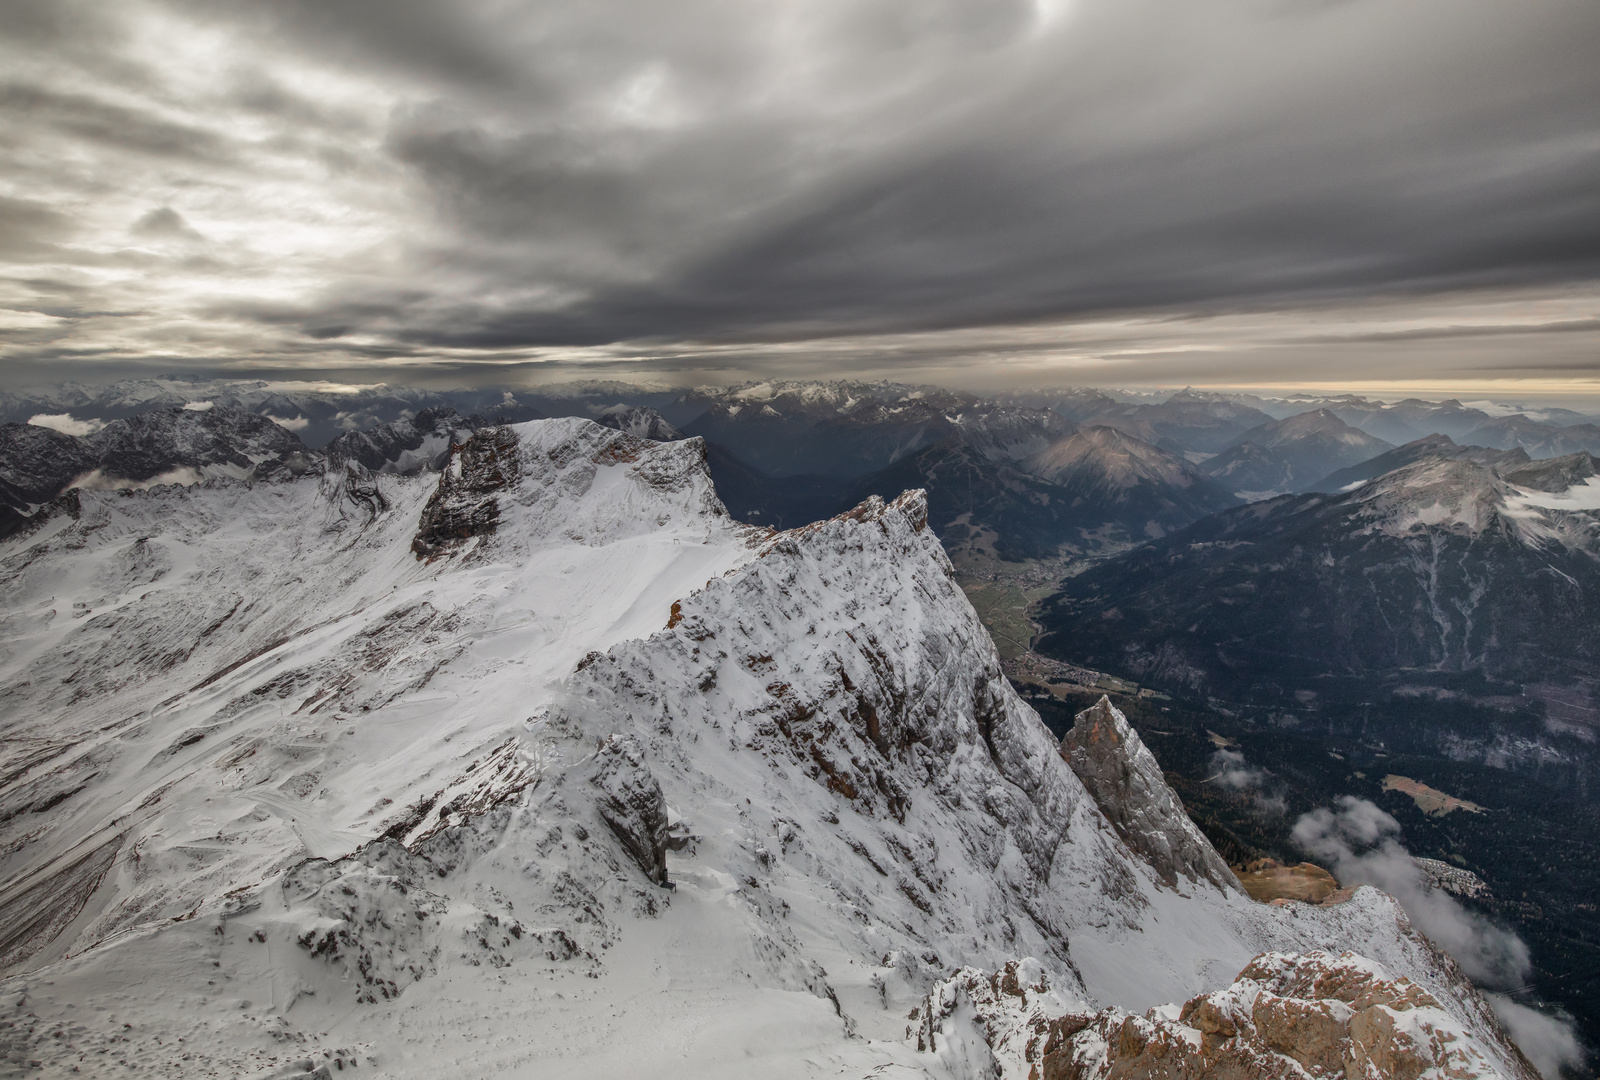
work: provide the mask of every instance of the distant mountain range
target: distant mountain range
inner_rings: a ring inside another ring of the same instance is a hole
[[[1233,695],[1287,692],[1319,679],[1359,680],[1419,673],[1478,673],[1489,680],[1524,682],[1594,679],[1600,672],[1600,640],[1592,631],[1600,578],[1600,491],[1587,485],[1596,459],[1586,454],[1550,462],[1526,463],[1504,475],[1463,457],[1425,456],[1342,494],[1289,496],[1220,513],[1071,578],[1041,616],[1049,632],[1040,647],[1082,663],[1196,691]]]
[[[870,414],[889,417],[886,432],[872,424],[832,423],[808,429],[816,447],[831,443],[835,470],[844,456],[853,463],[890,458],[889,462],[864,477],[821,471],[799,475],[771,476],[743,462],[734,450],[706,435],[712,446],[711,469],[721,494],[736,518],[787,527],[851,506],[872,494],[888,497],[917,486],[929,492],[930,525],[952,544],[975,539],[992,554],[1009,559],[1052,557],[1065,551],[1080,554],[1136,543],[1179,527],[1239,501],[1179,457],[1111,427],[1094,426],[1074,431],[1070,422],[1051,412],[1009,406],[931,415],[920,405],[901,413],[875,408]],[[888,443],[911,432],[901,418],[917,414],[912,446],[938,433],[941,440],[895,456]],[[767,417],[757,423],[776,439],[784,419]],[[755,432],[746,427],[737,441],[748,449]],[[805,460],[820,471],[828,464],[819,454]],[[712,434],[728,436],[727,425]]]
[[[1411,399],[1390,404],[1351,396],[1266,398],[1251,394],[1184,390],[1162,397],[1083,388],[984,395],[897,383],[768,381],[696,389],[593,379],[538,387],[491,387],[436,391],[380,384],[353,386],[314,382],[210,379],[172,374],[91,387],[72,383],[30,392],[0,392],[0,422],[25,422],[35,415],[69,415],[79,423],[102,423],[158,408],[205,402],[274,417],[315,448],[344,433],[411,416],[427,408],[449,407],[463,414],[516,420],[528,414],[597,416],[617,404],[652,407],[680,430],[702,418],[712,427],[727,410],[740,409],[745,424],[778,414],[800,429],[850,416],[855,424],[895,422],[914,428],[920,419],[939,426],[933,414],[1011,407],[1052,411],[1077,426],[1110,425],[1174,453],[1215,454],[1237,444],[1254,427],[1324,408],[1351,426],[1396,446],[1436,432],[1463,442],[1503,449],[1522,444],[1533,457],[1546,457],[1583,450],[1600,453],[1600,417],[1558,408]],[[773,461],[751,461],[769,473],[781,472]]]
[[[165,407],[111,422],[88,435],[72,435],[32,424],[0,424],[0,536],[12,530],[27,516],[71,486],[90,489],[143,488],[167,483],[190,484],[218,476],[239,479],[303,473],[312,467],[314,457],[293,433],[258,414],[230,409]]]
[[[1270,421],[1246,432],[1230,447],[1204,463],[1202,471],[1233,491],[1274,495],[1303,489],[1332,472],[1371,458],[1393,448],[1392,444],[1348,425],[1328,409],[1318,409],[1281,420]]]
[[[1003,558],[1047,558],[1065,551],[1079,554],[1136,543],[1192,521],[1237,500],[1202,477],[1179,458],[1108,427],[1090,427],[1059,440],[1020,462],[991,459],[958,437],[906,457],[859,483],[843,501],[917,486],[929,491],[929,521],[950,546],[973,539]]]
[[[1546,409],[1498,415],[1457,402],[1380,404],[1353,398],[1294,400],[1185,390],[1160,399],[1085,390],[989,396],[895,383],[774,381],[690,390],[596,381],[514,390],[421,391],[403,387],[223,381],[168,376],[90,388],[69,385],[38,393],[0,395],[0,416],[27,429],[7,436],[34,465],[0,464],[0,496],[17,513],[97,468],[117,483],[143,483],[165,471],[196,464],[176,451],[152,451],[156,470],[100,459],[88,443],[102,427],[157,412],[266,419],[297,437],[289,451],[357,461],[372,471],[405,472],[438,465],[452,441],[485,423],[580,415],[649,439],[701,436],[708,442],[710,466],[730,510],[742,520],[787,527],[828,515],[870,493],[893,495],[906,485],[927,487],[935,529],[958,525],[1004,558],[1111,551],[1173,531],[1240,500],[1327,487],[1333,475],[1348,484],[1385,470],[1362,464],[1394,449],[1387,437],[1434,425],[1428,435],[1472,434],[1484,450],[1538,457],[1600,449],[1600,429],[1577,413]],[[253,458],[216,451],[212,474],[228,459],[235,476],[259,470]]]

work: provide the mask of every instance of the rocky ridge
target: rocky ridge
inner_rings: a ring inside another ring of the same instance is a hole
[[[1365,461],[1332,472],[1306,490],[1335,493],[1351,490],[1370,480],[1430,457],[1461,458],[1486,467],[1505,469],[1518,467],[1532,460],[1520,447],[1510,450],[1460,445],[1447,435],[1433,434],[1410,442]]]
[[[1536,1080],[1538,1074],[1504,1032],[1488,1005],[1466,985],[1457,997],[1442,999],[1356,954],[1266,953],[1254,958],[1226,988],[1134,1015],[1115,1007],[1091,1014],[1060,1011],[1060,998],[1037,965],[1014,963],[991,975],[966,969],[936,988],[915,1011],[907,1034],[928,1050],[968,1064],[970,1075],[988,1074],[1003,1080],[1342,1080],[1353,1078],[1451,1077],[1455,1080]]]
[[[437,478],[339,472],[273,485],[80,493],[82,507],[0,547],[7,606],[0,628],[0,689],[12,718],[0,773],[0,932],[38,947],[8,953],[7,1000],[27,1002],[13,1051],[59,1069],[247,1074],[337,1059],[403,1077],[504,1071],[614,1073],[667,1044],[661,1075],[804,1075],[816,1059],[858,1075],[885,1068],[941,1080],[980,1075],[904,1038],[905,1012],[954,971],[1029,956],[1070,1013],[1141,1009],[1206,992],[1261,952],[1358,947],[1454,1008],[1450,968],[1407,929],[1395,902],[1367,888],[1336,908],[1267,908],[1200,876],[1172,878],[1125,841],[1009,683],[913,492],[780,534],[729,521],[710,484],[701,442],[653,443],[580,419],[480,430]]]

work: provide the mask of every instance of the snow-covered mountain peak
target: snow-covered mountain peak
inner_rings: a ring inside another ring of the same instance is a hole
[[[618,404],[601,412],[595,419],[602,425],[615,428],[640,438],[658,441],[673,441],[684,438],[684,434],[671,424],[656,410],[647,406],[633,406]]]
[[[162,921],[233,888],[252,885],[303,854],[342,856],[395,825],[396,813],[502,743],[585,653],[662,626],[675,599],[753,557],[756,531],[727,519],[710,486],[699,441],[656,445],[580,419],[483,430],[465,445],[502,450],[499,528],[446,545],[467,558],[419,560],[412,552],[420,520],[447,495],[469,494],[475,474],[463,468],[424,478],[373,477],[360,469],[284,484],[161,489],[136,495],[82,491],[76,509],[0,546],[6,608],[0,627],[0,685],[18,722],[8,727],[0,834],[11,847],[0,888],[0,954],[9,962],[83,948],[119,930]],[[122,860],[134,849],[142,856],[110,878],[81,875],[86,854]],[[191,858],[198,820],[228,823],[206,859]],[[45,819],[14,812],[40,803],[53,809]],[[61,916],[45,933],[29,920]],[[93,915],[72,922],[94,895]]]
[[[1369,889],[1339,907],[1285,911],[1179,874],[1170,888],[1100,810],[1041,721],[1014,692],[913,491],[780,535],[740,527],[720,511],[698,440],[654,444],[585,420],[484,428],[455,448],[439,477],[374,476],[359,468],[281,484],[81,493],[79,513],[0,543],[0,685],[11,721],[0,759],[0,943],[8,1000],[27,999],[31,1027],[8,1029],[11,1050],[51,1068],[235,1075],[354,1061],[388,1075],[615,1075],[650,1053],[658,1076],[872,1074],[965,1078],[905,1037],[906,1012],[954,969],[1035,957],[1013,973],[1077,1011],[1147,1008],[1220,988],[1257,953],[1354,946],[1448,999],[1452,988],[1392,901]]]
[[[1508,470],[1507,475],[1464,458],[1428,458],[1379,477],[1353,492],[1350,497],[1361,504],[1356,517],[1392,535],[1403,536],[1424,528],[1439,528],[1475,536],[1495,531],[1533,548],[1556,544],[1570,549],[1595,551],[1600,545],[1600,487],[1583,474],[1594,467],[1588,454],[1578,454],[1565,459],[1551,459]]]
[[[650,441],[582,418],[563,418],[481,429],[464,443],[452,445],[434,495],[424,509],[414,546],[419,555],[432,556],[456,549],[469,539],[503,532],[506,544],[525,545],[554,535],[594,546],[632,535],[668,535],[686,530],[707,538],[714,529],[736,530],[717,496],[708,471],[705,443],[699,438],[665,443]]]
[[[1460,458],[1429,457],[1376,478],[1354,492],[1351,497],[1362,505],[1358,514],[1391,535],[1401,535],[1420,527],[1460,528],[1475,536],[1493,525],[1511,490],[1492,470]]]

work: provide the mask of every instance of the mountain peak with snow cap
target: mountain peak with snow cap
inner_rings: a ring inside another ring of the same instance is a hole
[[[670,423],[656,410],[647,406],[633,406],[619,404],[602,411],[596,418],[597,423],[623,431],[636,437],[656,441],[672,441],[684,438],[683,433]]]
[[[15,720],[0,751],[0,841],[11,853],[0,888],[0,949],[9,1001],[27,1000],[30,1026],[7,1029],[9,1051],[59,1071],[263,1074],[368,1068],[385,1076],[617,1074],[671,1045],[665,1075],[806,1075],[817,1060],[852,1075],[961,1076],[905,1038],[906,1013],[956,971],[1034,957],[992,990],[1046,986],[1075,1014],[1190,999],[1263,952],[1355,947],[1446,1001],[1455,991],[1392,900],[1368,888],[1334,909],[1261,906],[1207,876],[1170,885],[1103,810],[1010,682],[914,491],[776,535],[731,521],[714,495],[700,440],[656,444],[585,420],[549,420],[476,431],[438,476],[331,474],[281,483],[80,493],[80,514],[0,542],[0,565],[21,646],[0,655],[0,682]]]
[[[1439,527],[1460,530],[1475,536],[1495,525],[1512,489],[1490,469],[1461,458],[1429,457],[1380,476],[1352,492],[1352,500],[1358,503],[1357,517],[1392,535],[1401,535],[1420,527]]]

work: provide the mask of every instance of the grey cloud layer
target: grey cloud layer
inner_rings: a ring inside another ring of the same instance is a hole
[[[20,314],[1,330],[15,361],[106,357],[350,362],[633,342],[776,342],[833,336],[1019,324],[1115,310],[1192,312],[1464,289],[1561,288],[1600,281],[1600,11],[1587,0],[1514,6],[1485,0],[1226,0],[1201,6],[1168,0],[936,0],[930,3],[597,0],[582,4],[342,2],[83,4],[3,3],[9,80],[0,90],[0,304]]]

